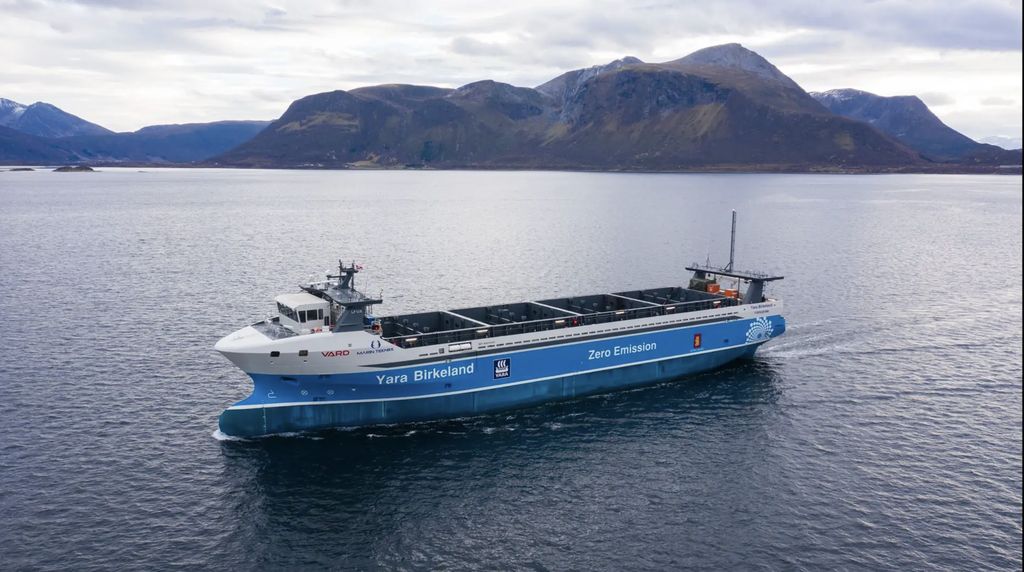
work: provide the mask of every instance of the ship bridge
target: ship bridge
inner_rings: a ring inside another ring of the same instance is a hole
[[[764,287],[766,283],[784,279],[784,276],[774,276],[769,274],[751,271],[739,271],[731,269],[731,265],[724,267],[718,267],[707,264],[703,265],[693,264],[685,269],[694,273],[689,287],[707,290],[712,289],[717,292],[720,288],[719,277],[732,278],[747,284],[746,290],[742,295],[742,299],[747,303],[756,303],[765,300]],[[739,287],[734,290],[726,290],[726,292],[735,292],[739,295]]]
[[[383,302],[380,298],[372,298],[367,296],[355,289],[355,275],[363,268],[353,262],[347,266],[339,259],[338,268],[338,274],[327,274],[327,280],[299,286],[303,291],[328,302],[330,309],[330,317],[329,324],[334,332],[361,330],[365,327],[369,307]]]

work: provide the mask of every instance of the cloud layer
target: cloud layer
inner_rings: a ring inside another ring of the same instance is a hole
[[[0,68],[0,96],[28,103],[42,99],[114,130],[133,130],[147,124],[235,119],[277,118],[292,100],[311,93],[381,83],[420,83],[453,87],[484,78],[534,87],[564,71],[632,55],[647,61],[668,61],[709,45],[736,41],[761,53],[808,90],[853,87],[885,95],[918,94],[949,124],[971,136],[1021,136],[1021,5],[1019,1],[979,0],[956,3],[888,0],[870,2],[786,0],[770,3],[742,0],[713,2],[552,2],[524,0],[508,5],[461,1],[430,4],[364,0],[333,3],[277,0],[263,4],[238,0],[12,0],[0,0],[0,51],[7,61]]]

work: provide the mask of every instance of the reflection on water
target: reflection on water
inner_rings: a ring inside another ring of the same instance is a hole
[[[772,426],[779,418],[780,372],[769,359],[740,362],[716,372],[660,385],[470,419],[343,430],[221,443],[226,478],[232,481],[240,499],[234,521],[251,536],[265,539],[263,558],[295,566],[320,558],[348,568],[372,565],[400,566],[406,561],[379,555],[373,561],[360,542],[401,534],[410,526],[430,528],[432,535],[417,541],[438,547],[459,542],[460,528],[477,519],[496,498],[517,495],[516,517],[539,527],[551,526],[551,506],[537,497],[544,488],[587,497],[602,495],[611,482],[587,483],[593,466],[622,486],[657,467],[660,473],[674,466],[661,486],[677,486],[683,480],[705,478],[699,473],[708,462],[708,453],[693,444],[724,439],[744,443],[737,459],[770,453]],[[313,530],[328,547],[307,547],[301,555],[287,556],[280,540],[294,534],[298,514],[304,527]],[[474,562],[474,557],[456,552],[457,558],[432,557],[424,562],[433,567]],[[476,528],[480,543],[502,543],[504,531]],[[736,471],[753,470],[739,461]]]
[[[781,391],[776,379],[780,374],[770,360],[756,359],[738,362],[719,370],[649,387],[621,391],[496,414],[453,420],[333,430],[246,440],[227,440],[221,443],[228,459],[237,459],[239,455],[252,454],[267,459],[260,472],[279,470],[286,473],[298,465],[305,472],[309,467],[306,461],[313,461],[325,480],[314,479],[321,485],[337,474],[345,484],[369,466],[376,470],[396,456],[404,457],[411,452],[429,450],[439,443],[451,445],[446,454],[483,448],[495,449],[508,444],[512,453],[531,434],[560,430],[559,440],[551,442],[539,438],[530,450],[532,456],[547,446],[561,448],[565,441],[591,438],[590,429],[603,426],[628,439],[631,431],[643,431],[667,418],[675,420],[667,431],[682,431],[681,424],[714,422],[720,416],[762,419],[766,408],[777,402]],[[343,452],[343,455],[328,455],[334,464],[324,464],[325,451]]]

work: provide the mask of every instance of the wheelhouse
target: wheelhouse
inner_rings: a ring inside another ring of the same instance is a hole
[[[305,292],[281,295],[274,299],[280,316],[280,325],[297,334],[315,333],[329,329],[330,325],[330,305],[328,301]]]

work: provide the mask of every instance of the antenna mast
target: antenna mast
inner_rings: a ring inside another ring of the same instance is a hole
[[[736,235],[737,215],[736,210],[732,210],[732,218],[731,235],[729,259],[726,269],[730,271],[734,270],[734,261],[735,249]]]

